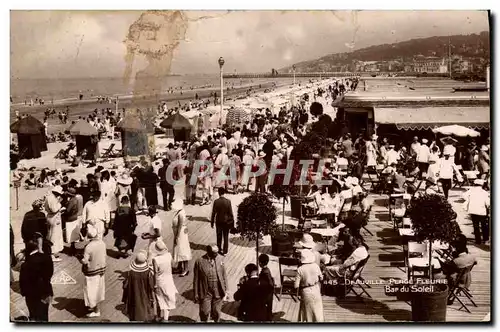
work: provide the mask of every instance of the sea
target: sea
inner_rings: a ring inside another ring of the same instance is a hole
[[[111,97],[122,96],[128,96],[133,94],[134,82],[126,82],[121,78],[80,78],[58,79],[24,79],[11,78],[10,93],[13,104],[23,104],[30,101],[30,99],[41,98],[48,104],[53,101],[76,100],[81,93],[85,99],[101,96]],[[220,86],[220,75],[183,75],[181,76],[169,76],[162,79],[162,91],[159,93],[165,93],[170,89],[180,91],[216,88]],[[234,79],[225,78],[224,83],[225,87],[235,87],[249,85],[263,84],[275,81],[278,85],[289,84],[293,83],[293,78],[258,78],[247,79],[233,78]]]

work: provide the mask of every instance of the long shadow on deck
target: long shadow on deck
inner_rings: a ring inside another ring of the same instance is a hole
[[[206,217],[196,216],[189,216],[186,218],[190,221],[196,221],[205,222],[209,223],[210,221],[210,219]]]
[[[336,300],[337,305],[343,308],[351,311],[358,314],[369,315],[382,315],[386,320],[391,321],[411,321],[411,311],[401,309],[391,310],[386,304],[373,299],[367,298],[346,297],[346,298]]]
[[[73,315],[78,318],[83,318],[87,314],[85,306],[84,300],[80,298],[75,298],[55,297],[53,307],[58,310],[65,310]]]

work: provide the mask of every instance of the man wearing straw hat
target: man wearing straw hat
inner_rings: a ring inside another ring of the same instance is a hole
[[[87,317],[100,317],[100,312],[98,306],[100,302],[104,301],[105,297],[105,281],[104,277],[106,266],[106,245],[98,235],[98,231],[93,227],[89,225],[87,235],[90,241],[86,246],[84,250],[84,255],[81,261],[82,265],[82,270],[85,276],[85,280],[83,289],[85,305],[89,310]]]

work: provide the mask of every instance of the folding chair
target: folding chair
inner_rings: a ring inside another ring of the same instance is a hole
[[[408,280],[414,277],[414,272],[417,271],[424,272],[424,275],[429,266],[425,266],[428,262],[428,261],[423,264],[416,264],[409,259],[414,258],[423,258],[427,250],[427,243],[421,243],[409,241],[407,245],[405,256],[408,276]]]
[[[299,265],[299,259],[290,257],[279,257],[280,286],[280,293],[278,299],[280,302],[283,293],[291,295],[292,298],[296,303],[299,296],[299,288],[295,289],[295,280],[297,276],[297,269]],[[288,268],[283,268],[282,266],[286,266]]]
[[[448,302],[455,300],[458,300],[461,306],[458,310],[460,311],[463,307],[468,313],[472,313],[460,298],[459,295],[463,295],[476,307],[477,307],[476,303],[473,301],[472,297],[473,297],[469,290],[462,281],[465,275],[469,274],[477,263],[475,263],[470,266],[464,268],[459,271],[456,279],[450,290],[450,294],[448,298]]]
[[[344,279],[349,281],[344,283],[345,291],[345,296],[352,292],[359,298],[365,293],[369,298],[372,298],[370,294],[367,291],[367,289],[372,287],[370,285],[365,283],[365,281],[362,276],[362,273],[370,257],[368,254],[368,257],[358,263],[354,272],[351,277],[347,277]],[[359,294],[356,290],[356,287],[361,291]]]
[[[115,143],[112,143],[105,151],[102,155],[101,158],[103,159],[114,158],[119,157],[119,153],[118,151],[116,152],[113,151],[115,146]]]

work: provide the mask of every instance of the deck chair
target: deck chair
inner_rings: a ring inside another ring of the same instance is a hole
[[[280,286],[280,288],[278,300],[281,301],[282,294],[290,294],[292,298],[296,303],[299,296],[299,289],[294,287],[296,276],[297,278],[297,269],[299,265],[299,259],[291,257],[279,257]],[[286,268],[282,267],[285,266]]]
[[[121,155],[117,150],[116,152],[114,151],[115,143],[112,143],[105,151],[102,155],[101,158],[104,159],[116,158],[121,156]]]
[[[469,290],[462,282],[462,278],[467,274],[471,272],[473,268],[477,263],[475,263],[470,266],[466,267],[462,269],[458,272],[457,277],[453,285],[452,284],[449,293],[448,302],[452,301],[456,299],[462,306],[458,309],[459,311],[463,308],[469,313],[471,313],[466,304],[461,300],[460,296],[462,295],[468,299],[475,307],[477,307],[476,303],[473,301],[472,297],[473,297]]]
[[[370,298],[372,298],[370,294],[368,293],[367,289],[372,287],[366,283],[362,276],[362,273],[370,257],[368,254],[368,257],[358,263],[354,272],[351,277],[346,276],[345,281],[349,280],[349,282],[344,283],[345,292],[345,296],[351,293],[354,293],[356,297],[360,298],[364,293]],[[357,287],[358,293],[356,290]]]

